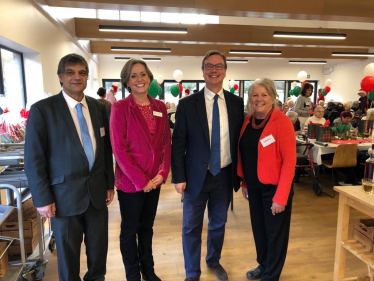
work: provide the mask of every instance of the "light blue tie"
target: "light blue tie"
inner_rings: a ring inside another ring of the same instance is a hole
[[[210,170],[211,174],[215,176],[220,172],[221,168],[221,163],[220,154],[221,150],[220,145],[220,124],[219,115],[218,98],[218,94],[216,94],[214,98],[213,111],[211,138],[211,142],[210,163]]]
[[[78,119],[81,132],[81,136],[85,153],[89,163],[89,169],[90,171],[92,167],[94,162],[94,155],[92,143],[87,124],[86,120],[84,117],[82,110],[82,104],[80,103],[76,105]]]

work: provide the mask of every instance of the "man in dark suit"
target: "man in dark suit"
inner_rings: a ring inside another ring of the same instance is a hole
[[[83,236],[86,248],[88,270],[83,280],[105,280],[107,251],[108,245],[108,211],[107,207],[113,199],[114,191],[114,181],[112,152],[109,134],[109,123],[104,105],[92,98],[85,96],[83,92],[86,88],[89,71],[86,59],[76,54],[69,54],[60,60],[57,72],[63,90],[59,94],[37,102],[31,107],[26,130],[25,153],[25,169],[34,204],[38,211],[43,217],[51,218],[57,248],[59,281],[80,281],[80,253]]]
[[[204,212],[208,203],[208,216],[209,220],[208,231],[206,263],[218,280],[228,280],[227,273],[219,263],[224,239],[225,225],[227,218],[227,212],[232,195],[232,189],[238,190],[240,182],[237,172],[237,146],[244,115],[243,99],[223,90],[222,86],[226,73],[227,65],[225,56],[218,51],[209,51],[205,56],[202,63],[203,76],[206,84],[204,89],[195,94],[180,100],[176,114],[176,120],[172,142],[172,180],[178,193],[184,194],[183,217],[183,228],[182,233],[186,275],[185,281],[192,281],[199,280],[200,274],[201,240]]]

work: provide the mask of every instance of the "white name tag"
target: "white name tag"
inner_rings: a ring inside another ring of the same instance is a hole
[[[100,128],[100,133],[101,137],[105,136],[105,128],[103,127]]]
[[[273,136],[271,135],[265,137],[261,140],[260,141],[263,147],[265,147],[275,142],[275,140]]]
[[[153,111],[153,115],[158,117],[162,117],[163,116],[162,112]]]

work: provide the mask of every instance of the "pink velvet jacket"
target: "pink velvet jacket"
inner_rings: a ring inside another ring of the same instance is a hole
[[[115,185],[117,189],[130,193],[142,191],[149,181],[158,174],[166,181],[170,169],[171,151],[171,137],[166,106],[162,101],[156,100],[148,96],[153,111],[156,124],[156,131],[153,140],[149,131],[148,126],[132,95],[113,104],[110,121],[110,136],[114,155],[116,160],[115,179]]]

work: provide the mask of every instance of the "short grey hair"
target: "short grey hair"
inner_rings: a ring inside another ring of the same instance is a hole
[[[145,68],[146,72],[150,79],[150,82],[152,82],[154,78],[153,74],[152,73],[148,67],[144,60],[137,58],[131,58],[124,66],[122,70],[120,75],[121,79],[121,83],[124,89],[125,87],[131,94],[131,89],[128,87],[127,86],[128,83],[130,78],[132,67],[136,64],[142,64]]]
[[[371,108],[367,110],[367,118],[368,118],[372,115],[374,114],[374,108]]]
[[[298,113],[294,111],[289,111],[285,114],[291,119],[296,118],[298,118]]]
[[[246,111],[249,115],[253,113],[253,110],[251,104],[251,98],[253,94],[254,89],[258,86],[263,86],[266,90],[272,99],[275,105],[275,103],[277,98],[277,94],[275,85],[272,79],[264,78],[263,79],[255,80],[251,85],[248,90],[248,99],[246,107]]]
[[[324,108],[321,106],[319,105],[315,107],[314,111],[316,111],[318,109],[322,109],[324,112]]]

